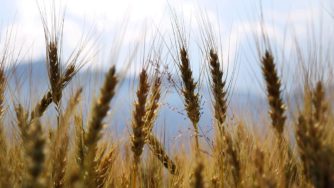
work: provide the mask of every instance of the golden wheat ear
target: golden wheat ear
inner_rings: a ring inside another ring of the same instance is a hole
[[[137,176],[138,170],[140,163],[140,158],[143,151],[143,148],[145,144],[145,142],[147,130],[145,130],[145,124],[146,106],[149,90],[150,87],[148,81],[148,76],[146,70],[142,69],[142,70],[139,76],[139,85],[137,91],[137,100],[134,105],[134,108],[132,118],[132,129],[133,135],[132,133],[131,140],[132,144],[131,149],[133,153],[133,170],[132,183],[135,187]]]
[[[209,53],[210,58],[209,59],[211,78],[211,88],[214,98],[214,108],[215,118],[217,122],[218,126],[218,130],[222,136],[223,129],[223,125],[225,121],[226,117],[227,106],[226,93],[225,86],[225,82],[223,79],[223,73],[220,67],[219,59],[217,53],[213,50],[215,49],[211,49]]]
[[[325,89],[323,84],[322,81],[318,81],[312,95],[312,103],[314,107],[314,112],[312,116],[313,116],[315,121],[321,123],[325,123],[327,118],[328,104],[326,100],[326,98]]]
[[[154,122],[157,116],[158,110],[160,104],[161,90],[161,80],[160,76],[156,75],[156,76],[153,83],[151,87],[151,93],[150,95],[148,104],[146,108],[145,122],[146,140],[151,151],[171,174],[175,174],[176,172],[176,166],[174,162],[170,159],[159,140],[153,135],[152,131],[154,124]]]
[[[310,183],[315,187],[331,187],[328,185],[333,185],[334,181],[334,166],[328,164],[333,164],[334,160],[333,158],[334,150],[325,141],[325,134],[327,122],[326,123],[327,109],[327,103],[325,98],[325,94],[324,87],[322,82],[318,82],[314,90],[312,91],[311,96],[312,105],[310,111],[305,110],[305,114],[300,114],[298,120],[296,130],[296,134],[298,149],[303,166],[303,171],[305,176]]]
[[[0,114],[1,118],[2,118],[4,111],[5,107],[4,109],[5,97],[5,93],[7,82],[7,80],[4,68],[2,66],[0,62]]]
[[[18,104],[15,108],[16,117],[17,119],[17,123],[20,133],[19,133],[23,143],[24,142],[25,142],[27,136],[27,132],[29,123],[29,119],[28,111],[27,113],[21,104]]]
[[[60,62],[60,58],[58,57],[59,47],[57,41],[49,41],[49,42],[47,45],[47,59],[48,71],[52,94],[52,99],[54,103],[58,106],[61,98],[62,97],[61,86],[61,77]]]
[[[87,152],[84,155],[83,161],[84,167],[83,174],[86,185],[94,187],[96,186],[96,162],[95,160],[97,147],[97,143],[101,136],[101,131],[103,127],[102,122],[106,115],[109,109],[109,104],[113,97],[115,93],[115,89],[118,81],[116,74],[116,69],[113,65],[109,70],[105,77],[104,83],[100,91],[99,97],[95,103],[94,102],[93,108],[91,114],[92,114],[88,124],[88,129],[84,139],[84,144],[87,148]]]
[[[325,185],[334,181],[324,177],[333,175],[333,169],[325,164],[330,164],[333,151],[329,150],[326,151],[326,147],[323,143],[323,139],[321,136],[323,133],[321,129],[315,122],[307,118],[302,115],[300,115],[298,120],[296,136],[297,138],[297,143],[299,151],[300,156],[303,164],[303,171],[306,178],[311,183],[316,187],[326,187]],[[327,171],[331,169],[332,171]]]
[[[100,95],[98,99],[94,104],[92,111],[92,115],[90,120],[88,124],[88,129],[87,134],[85,138],[85,145],[90,146],[96,144],[100,137],[100,131],[102,128],[102,122],[106,115],[109,109],[109,104],[113,97],[115,93],[115,89],[118,81],[116,75],[116,70],[114,65],[112,68],[110,68],[108,73],[106,74],[104,83],[100,91]]]
[[[267,92],[267,100],[269,104],[269,114],[271,118],[272,125],[275,131],[277,137],[276,142],[278,149],[278,154],[281,158],[279,166],[280,170],[284,175],[281,176],[282,180],[281,179],[282,186],[288,186],[290,180],[295,173],[296,166],[294,157],[288,142],[287,141],[284,136],[284,130],[286,118],[285,112],[286,108],[282,98],[281,84],[281,80],[279,79],[273,55],[270,51],[266,51],[261,61],[262,65],[262,71],[265,81]]]
[[[267,91],[267,99],[269,103],[270,109],[269,113],[272,121],[272,125],[276,131],[280,135],[282,135],[286,118],[284,114],[285,112],[285,106],[282,99],[281,88],[281,82],[278,76],[276,69],[276,64],[275,66],[273,55],[268,51],[267,50],[262,58],[262,72],[265,80]]]
[[[111,148],[109,152],[104,156],[102,158],[99,162],[96,172],[97,172],[96,181],[97,188],[103,188],[107,182],[112,168],[117,154],[115,148]]]
[[[190,66],[190,62],[188,57],[188,53],[185,47],[181,47],[180,52],[180,56],[181,62],[178,64],[181,75],[181,77],[183,82],[183,86],[182,93],[184,97],[184,104],[187,114],[193,125],[195,133],[195,142],[196,152],[199,152],[199,137],[198,139],[199,134],[198,125],[200,118],[200,105],[199,94],[195,92],[197,85],[197,84],[194,80],[192,74],[192,72]]]
[[[43,133],[41,124],[39,120],[40,119],[34,119],[30,125],[27,133],[27,137],[26,142],[24,142],[25,151],[28,162],[28,177],[25,179],[23,184],[27,187],[43,187],[44,182],[45,183],[41,174],[44,168],[45,160],[45,141],[46,143],[45,137]]]
[[[4,179],[9,176],[10,176],[10,171],[8,170],[9,166],[7,164],[8,160],[8,156],[7,153],[9,149],[8,149],[5,131],[4,127],[5,125],[3,121],[4,117],[5,105],[5,93],[7,82],[6,84],[7,80],[5,73],[5,71],[2,64],[5,60],[0,61],[0,151],[0,158],[1,162],[0,167],[0,176],[1,174],[0,181],[0,186],[8,186],[9,182],[8,183],[8,179]]]
[[[223,152],[227,154],[226,159],[232,175],[233,183],[236,186],[234,187],[239,187],[239,183],[241,182],[241,169],[240,158],[239,154],[240,154],[237,149],[231,135],[226,131],[224,131],[223,139],[226,144],[225,151]]]
[[[85,135],[85,131],[83,127],[83,125],[82,116],[76,116],[74,117],[75,131],[75,148],[76,162],[80,168],[80,169],[84,169],[84,165],[83,163],[85,151],[84,141]]]
[[[147,137],[149,133],[151,133],[154,126],[154,121],[155,121],[157,117],[158,111],[160,105],[161,89],[161,78],[158,76],[157,75],[151,87],[151,92],[149,98],[148,103],[146,106],[146,113],[144,119],[145,128],[147,133]]]
[[[147,140],[149,147],[152,152],[159,160],[170,173],[174,175],[177,174],[177,170],[176,165],[172,159],[167,155],[167,153],[164,148],[160,141],[152,134],[149,134]]]
[[[51,103],[52,103],[53,99],[52,90],[49,90],[36,105],[31,113],[31,120],[35,118],[39,118],[42,117],[43,114]],[[75,65],[73,64],[66,68],[64,75],[62,77],[60,86],[62,90],[63,89],[64,89],[72,79],[75,75],[77,73],[77,69]]]
[[[191,178],[193,178],[191,183],[191,187],[196,188],[201,188],[205,187],[204,172],[204,165],[202,161],[197,161],[196,168],[195,166],[193,177]]]
[[[73,50],[68,60],[63,61],[62,52],[63,31],[64,27],[64,14],[61,14],[62,11],[58,3],[54,1],[52,5],[48,11],[46,7],[38,6],[44,31],[45,44],[46,48],[46,61],[47,71],[49,79],[50,84],[50,88],[39,102],[35,107],[31,113],[31,120],[35,118],[41,117],[49,105],[53,102],[55,103],[58,114],[58,118],[59,120],[61,106],[60,103],[62,98],[62,94],[64,89],[68,83],[77,72],[80,69],[81,65],[75,66],[75,64],[81,64],[81,54],[85,46],[84,44],[77,46],[77,49]],[[63,71],[62,63],[66,64],[67,66],[65,71]]]
[[[39,10],[42,23],[44,31],[45,44],[46,48],[46,63],[49,80],[50,84],[50,88],[52,99],[52,101],[56,104],[56,108],[59,113],[60,107],[60,103],[62,96],[62,86],[61,88],[62,82],[62,69],[61,65],[62,61],[62,46],[64,23],[64,15],[60,14],[61,8],[54,1],[49,11],[47,8],[39,6]]]

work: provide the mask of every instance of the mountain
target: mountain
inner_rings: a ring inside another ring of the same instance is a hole
[[[6,96],[15,100],[8,100],[13,101],[16,105],[19,102],[25,105],[33,106],[45,93],[48,90],[49,84],[47,71],[45,62],[39,62],[28,64],[19,64],[14,67],[7,69],[7,73],[9,78],[9,90]],[[191,132],[191,125],[184,111],[183,99],[173,87],[167,90],[163,88],[163,98],[156,126],[158,130],[165,129],[167,133],[173,135],[182,134],[186,132]],[[131,113],[133,102],[135,98],[135,90],[137,81],[135,77],[126,77],[121,83],[112,102],[111,107],[110,114],[105,122],[108,123],[111,130],[121,133],[130,129]],[[92,102],[99,92],[99,88],[102,84],[105,72],[94,70],[86,69],[79,72],[65,90],[63,96],[63,106],[66,107],[66,102],[77,88],[83,87],[82,109],[85,120],[87,120],[87,116],[91,107]],[[260,117],[267,112],[266,100],[263,96],[259,96],[248,92],[234,91],[229,100],[229,121],[235,121],[234,117],[238,117],[238,114],[246,115],[254,121],[259,121]],[[205,85],[201,87],[201,101],[202,111],[200,125],[204,134],[212,134],[212,121],[213,114],[208,86]],[[51,114],[55,113],[54,107],[50,107],[46,113]],[[56,117],[53,115],[47,117]]]

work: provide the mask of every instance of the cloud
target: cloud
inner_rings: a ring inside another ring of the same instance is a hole
[[[209,20],[216,25],[220,36],[223,42],[222,46],[224,55],[228,52],[233,55],[238,47],[245,45],[251,33],[259,33],[259,19],[250,17],[249,14],[259,15],[259,10],[252,0],[246,1],[238,0],[232,1],[226,0],[222,1],[214,0],[205,1],[177,0],[97,0],[93,1],[89,0],[63,0],[61,4],[66,8],[66,16],[64,32],[64,44],[65,54],[69,54],[82,38],[85,34],[89,34],[90,38],[89,43],[92,44],[97,41],[99,48],[101,54],[107,54],[110,50],[110,44],[119,32],[126,32],[123,43],[124,48],[132,47],[138,43],[153,40],[154,35],[158,32],[169,40],[172,36],[171,17],[170,11],[174,9],[181,18],[188,24],[191,20],[191,24],[185,26],[186,31],[190,33],[192,37],[199,41],[199,32],[201,25],[197,22],[203,13],[207,14]],[[22,48],[25,53],[24,60],[34,60],[43,57],[45,52],[43,28],[37,5],[35,1],[27,0],[3,0],[0,14],[6,14],[5,20],[11,15],[15,18],[5,25],[0,32],[3,33],[10,27],[17,33],[16,46]],[[311,18],[318,17],[321,6],[312,0],[306,1],[299,0],[291,2],[287,0],[283,0],[279,3],[271,4],[266,1],[263,6],[265,15],[269,15],[270,19],[266,24],[266,30],[269,36],[281,46],[284,36],[284,27],[293,27],[296,34],[297,32],[300,38],[306,36],[305,27]],[[52,0],[37,0],[44,3],[39,5],[49,6]],[[127,23],[126,31],[121,31],[125,21]],[[308,3],[310,1],[315,5],[310,7]]]

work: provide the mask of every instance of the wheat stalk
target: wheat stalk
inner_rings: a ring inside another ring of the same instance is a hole
[[[66,170],[67,160],[67,154],[69,149],[68,144],[69,146],[69,132],[68,134],[69,128],[69,120],[71,115],[75,109],[80,99],[81,94],[82,92],[82,88],[81,88],[76,91],[76,92],[71,98],[69,102],[67,107],[60,118],[60,123],[58,128],[56,132],[56,137],[55,139],[53,153],[54,153],[53,158],[53,162],[52,166],[53,170],[52,173],[53,183],[54,187],[59,188],[63,187],[64,185],[64,179]]]

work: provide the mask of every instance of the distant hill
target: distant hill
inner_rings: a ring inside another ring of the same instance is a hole
[[[29,64],[19,64],[13,68],[7,70],[10,79],[9,82],[10,90],[15,92],[15,103],[19,102],[26,104],[34,105],[48,89],[49,85],[48,76],[45,63],[41,61]],[[183,132],[191,128],[190,123],[183,110],[183,98],[178,95],[174,88],[171,88],[171,91],[164,95],[157,123],[157,129],[166,129],[168,133],[174,135],[178,132]],[[123,80],[121,85],[118,89],[117,94],[113,100],[111,107],[111,114],[106,123],[112,122],[113,130],[126,131],[125,127],[129,127],[131,118],[131,111],[135,92],[136,78],[132,77],[128,77]],[[69,84],[64,93],[64,99],[63,106],[66,106],[66,101],[72,92],[80,86],[84,88],[82,104],[85,118],[91,107],[92,101],[98,93],[104,77],[105,72],[86,69],[78,72],[73,81]],[[234,91],[233,95],[231,95],[229,106],[230,111],[229,116],[233,120],[235,113],[246,115],[251,119],[255,121],[259,121],[261,115],[266,112],[266,102],[265,97],[250,93],[238,91]],[[202,131],[209,135],[212,130],[212,112],[208,86],[202,86],[201,95],[202,93],[202,115],[200,124]],[[49,108],[48,113],[55,113],[54,108]],[[12,98],[14,96],[7,96]]]

